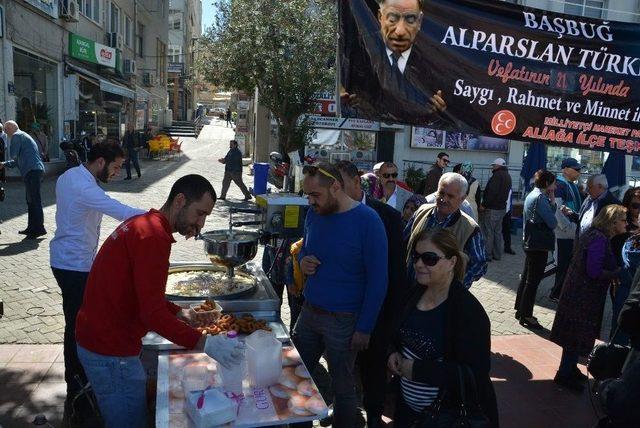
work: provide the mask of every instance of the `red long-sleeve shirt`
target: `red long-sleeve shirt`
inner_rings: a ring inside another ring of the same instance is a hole
[[[104,242],[92,266],[85,289],[84,300],[76,320],[76,340],[82,347],[99,354],[113,356],[134,356],[140,353],[142,345],[141,339],[149,330],[154,331],[173,342],[190,349],[194,348],[201,334],[176,317],[180,307],[166,300],[165,293],[171,246],[175,241],[172,236],[170,224],[163,214],[156,210],[152,210],[147,213],[133,218],[121,224]]]

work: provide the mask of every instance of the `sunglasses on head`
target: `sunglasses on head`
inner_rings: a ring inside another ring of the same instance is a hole
[[[438,255],[434,252],[430,252],[418,253],[414,251],[412,255],[413,263],[416,264],[420,259],[425,266],[434,266],[442,259],[447,258]]]
[[[314,165],[305,165],[302,171],[304,175],[309,175],[314,176],[318,172],[329,178],[333,179],[334,181],[338,181],[338,179],[333,175],[322,168]]]
[[[381,175],[385,178],[396,178],[398,177],[398,173],[396,172],[394,173],[384,173]]]

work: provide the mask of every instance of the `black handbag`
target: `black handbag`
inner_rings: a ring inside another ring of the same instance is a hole
[[[555,251],[555,240],[556,242],[554,231],[546,225],[545,221],[538,222],[534,222],[537,214],[537,205],[542,195],[539,195],[534,203],[533,210],[533,214],[532,218],[528,220],[524,226],[524,250],[547,251]]]
[[[468,366],[458,364],[457,366],[460,401],[457,406],[445,406],[443,401],[447,392],[442,390],[433,403],[425,408],[421,413],[419,418],[410,428],[487,428],[491,426],[489,419],[484,414],[481,409],[479,403],[476,383],[474,374]],[[466,392],[468,388],[465,387],[467,377],[470,379],[470,386],[474,396],[471,402],[467,400]]]
[[[621,377],[622,369],[630,351],[630,347],[612,343],[617,335],[619,330],[619,326],[615,332],[609,343],[603,343],[595,345],[588,358],[587,369],[590,374],[598,381],[602,381],[606,379]]]

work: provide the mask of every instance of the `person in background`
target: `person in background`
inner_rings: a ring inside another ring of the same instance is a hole
[[[24,180],[26,193],[26,199],[28,210],[28,224],[25,230],[20,231],[17,233],[26,235],[26,239],[30,240],[39,238],[47,233],[44,224],[44,217],[40,189],[42,180],[44,173],[44,167],[37,144],[26,132],[20,130],[15,121],[6,121],[4,127],[10,142],[10,153],[13,159],[8,161],[0,162],[0,170],[6,167],[11,168],[17,167]]]
[[[613,281],[609,293],[612,303],[612,319],[610,335],[614,344],[628,344],[628,336],[621,332],[614,338],[618,324],[618,316],[624,303],[629,295],[633,278],[640,263],[640,238],[638,224],[638,216],[640,212],[640,188],[632,187],[627,190],[624,195],[622,205],[627,209],[627,224],[626,231],[611,238],[611,246],[617,262],[618,266],[622,269],[618,281]]]
[[[512,182],[504,159],[498,157],[492,164],[492,175],[486,185],[483,195],[483,201],[479,208],[480,220],[480,224],[485,237],[486,247],[486,255],[488,260],[501,260],[503,252],[502,222],[506,212],[507,203],[511,190]]]
[[[131,171],[131,164],[132,162],[137,173],[138,178],[141,178],[141,172],[139,163],[138,156],[139,145],[138,136],[134,130],[134,127],[132,123],[127,124],[127,130],[122,140],[122,145],[126,152],[127,156],[125,164],[125,167],[127,175],[125,180],[132,180]]]
[[[31,128],[29,134],[34,140],[37,144],[40,151],[40,155],[43,162],[49,162],[49,158],[48,154],[49,144],[48,138],[41,128],[40,123],[35,122],[31,124]]]
[[[611,281],[618,278],[620,272],[609,241],[612,237],[626,230],[626,209],[620,205],[612,204],[602,209],[592,222],[589,228],[582,232],[576,245],[576,249],[563,286],[551,333],[550,340],[562,347],[562,357],[554,382],[572,391],[581,392],[587,379],[577,367],[579,357],[589,355],[600,333],[606,296]]]
[[[502,221],[502,234],[504,246],[504,253],[512,255],[516,254],[511,245],[512,241],[511,236],[512,212],[513,200],[513,193],[511,189],[507,200],[506,213]]]
[[[361,176],[361,185],[362,189],[367,196],[373,198],[377,200],[381,200],[384,196],[384,192],[379,179],[376,173],[366,173]]]
[[[542,327],[533,313],[538,286],[543,278],[549,251],[538,249],[525,249],[525,262],[514,306],[516,311],[515,316],[523,326],[533,329],[541,329]],[[556,183],[556,178],[554,174],[545,170],[539,170],[534,175],[534,188],[525,199],[523,213],[523,233],[526,233],[526,229],[530,220],[536,223],[544,223],[549,229],[554,230],[557,226],[555,197]]]
[[[419,207],[427,202],[425,197],[421,195],[417,194],[413,194],[407,201],[403,208],[402,215],[403,229],[404,229],[416,211]]]
[[[578,214],[566,206],[562,206],[562,212],[572,221],[578,225],[577,233],[580,234],[587,230],[590,227],[593,220],[604,207],[613,204],[620,204],[620,202],[608,189],[608,182],[605,174],[597,174],[589,177],[587,181],[587,190],[588,196],[584,201]]]
[[[304,291],[305,302],[292,333],[292,339],[310,373],[314,372],[323,353],[328,363],[334,397],[334,428],[351,428],[356,426],[357,397],[355,387],[354,365],[357,354],[370,346],[371,336],[386,295],[388,280],[388,246],[383,222],[375,211],[359,201],[352,200],[345,191],[342,176],[334,165],[324,162],[303,167],[304,178],[303,185],[304,191],[308,196],[310,208],[305,219],[304,244],[299,256],[301,272],[306,276]]]
[[[386,203],[388,205],[394,208],[401,213],[407,200],[411,197],[412,193],[409,191],[404,189],[397,185],[398,169],[396,165],[392,162],[384,162],[379,171],[378,177],[381,181],[384,194],[383,199]]]
[[[229,125],[233,126],[232,119],[232,113],[230,109],[231,108],[227,108],[225,115],[226,123],[226,127],[231,126]]]
[[[238,186],[244,195],[244,200],[249,201],[252,197],[243,181],[242,176],[243,165],[242,160],[242,154],[238,147],[238,142],[235,140],[230,140],[229,149],[225,157],[218,160],[221,163],[225,165],[225,171],[222,186],[221,194],[219,198],[221,200],[226,200],[226,196],[231,182],[232,181]]]
[[[406,243],[405,248],[411,248],[416,237],[424,230],[435,228],[443,228],[449,230],[456,236],[458,247],[462,248],[468,261],[466,274],[462,283],[465,288],[469,288],[473,282],[478,280],[487,272],[487,262],[485,252],[484,238],[478,224],[468,215],[460,210],[466,197],[467,181],[462,175],[455,173],[445,173],[440,179],[436,201],[436,204],[427,204],[420,206],[406,226],[403,234]],[[412,282],[414,274],[410,266],[408,279]]]
[[[340,161],[335,164],[342,176],[345,191],[350,198],[356,201],[360,201],[375,211],[383,222],[388,244],[388,278],[387,291],[382,308],[376,322],[371,338],[368,349],[360,352],[358,358],[361,380],[363,387],[363,402],[367,417],[367,427],[383,427],[382,417],[385,399],[386,377],[386,355],[390,331],[390,326],[399,306],[401,299],[406,293],[406,269],[402,239],[403,226],[400,213],[389,205],[368,197],[361,189],[360,180],[357,168],[354,164],[348,161]]]
[[[453,169],[453,172],[461,173],[468,183],[468,187],[466,200],[471,208],[473,213],[472,217],[478,222],[479,217],[478,208],[481,204],[481,194],[482,192],[479,181],[472,175],[474,168],[471,162],[466,161],[461,164],[457,164]]]
[[[56,229],[54,237],[50,243],[50,265],[57,283],[62,293],[62,305],[65,318],[64,345],[65,379],[67,386],[67,398],[65,402],[65,417],[70,417],[74,412],[82,418],[91,415],[89,404],[82,397],[77,400],[77,407],[73,407],[74,399],[88,381],[77,355],[75,336],[75,320],[83,300],[86,283],[99,243],[100,229],[103,213],[121,221],[145,213],[145,211],[124,205],[108,196],[98,183],[107,183],[119,174],[125,155],[121,147],[117,144],[101,143],[93,146],[89,154],[87,163],[70,169],[60,176],[56,183]]]
[[[132,218],[123,223],[105,240],[94,261],[87,282],[84,299],[76,320],[76,339],[78,356],[95,394],[106,428],[147,427],[147,377],[140,358],[143,337],[150,331],[154,331],[171,341],[188,349],[202,350],[226,368],[238,363],[242,350],[222,335],[214,336],[204,335],[184,322],[190,320],[190,312],[167,300],[165,295],[171,248],[176,232],[188,239],[198,235],[215,204],[216,194],[210,182],[200,175],[191,174],[181,177],[173,184],[166,202],[159,210],[153,209],[144,214]]]
[[[438,184],[440,179],[443,174],[445,169],[450,164],[449,155],[444,152],[440,152],[437,156],[437,160],[427,173],[426,177],[422,180],[416,193],[426,196],[438,190]]]
[[[577,225],[568,218],[561,209],[557,211],[558,226],[556,230],[556,269],[554,285],[550,294],[550,300],[558,301],[560,294],[571,259],[573,252],[574,242],[577,236]],[[556,177],[557,189],[555,193],[557,205],[561,207],[566,206],[573,212],[579,212],[582,205],[582,198],[578,188],[575,183],[579,181],[582,167],[575,158],[566,158],[561,162],[562,173]]]
[[[410,427],[418,420],[423,409],[432,404],[442,389],[451,394],[447,398],[455,403],[460,400],[458,381],[458,368],[462,369],[466,378],[468,369],[473,376],[476,393],[467,395],[468,400],[478,399],[471,404],[479,405],[493,427],[498,427],[498,415],[495,393],[489,376],[491,363],[491,338],[490,320],[481,304],[462,284],[465,273],[465,257],[458,246],[456,236],[444,229],[431,229],[420,232],[409,251],[409,257],[416,273],[417,286],[412,288],[394,323],[391,352],[388,358],[388,368],[395,375],[400,377],[400,391],[396,399],[394,427]],[[468,388],[472,385],[467,377],[465,383]]]

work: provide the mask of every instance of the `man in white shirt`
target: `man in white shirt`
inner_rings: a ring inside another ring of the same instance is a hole
[[[392,162],[384,162],[380,168],[378,174],[378,178],[380,179],[384,193],[384,201],[398,211],[402,213],[406,201],[412,196],[411,192],[397,185],[398,169],[396,165]]]
[[[97,182],[106,183],[119,174],[125,157],[121,147],[113,143],[100,143],[94,145],[89,154],[87,163],[70,169],[58,178],[56,185],[56,228],[55,235],[50,244],[50,262],[53,273],[62,292],[65,321],[64,344],[65,378],[67,385],[67,399],[65,403],[65,416],[68,420],[73,415],[81,419],[90,415],[88,403],[84,397],[73,401],[87,381],[81,365],[77,357],[75,335],[75,319],[83,300],[85,286],[98,246],[102,215],[106,214],[120,221],[144,213],[145,211],[127,206],[109,197]]]

